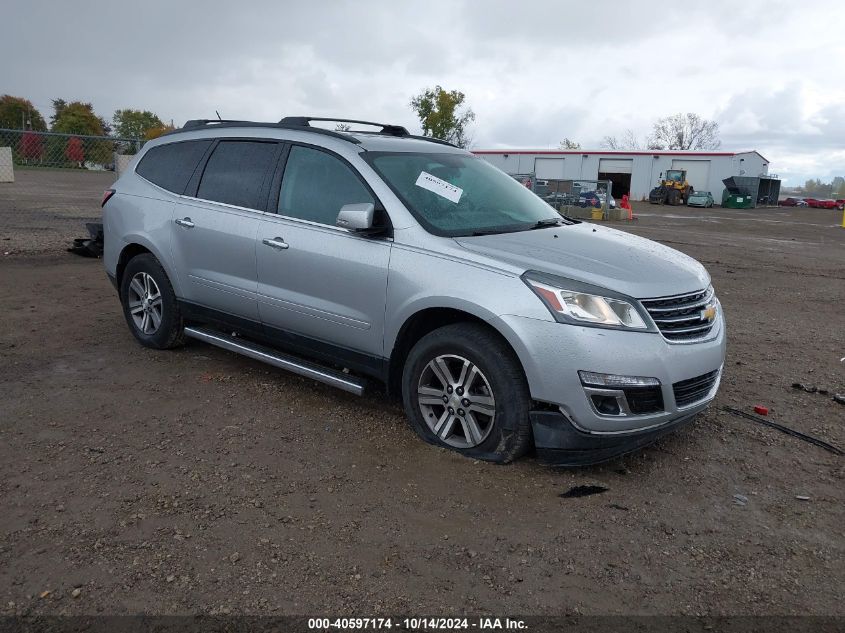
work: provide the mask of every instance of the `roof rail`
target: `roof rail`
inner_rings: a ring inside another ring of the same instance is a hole
[[[189,120],[181,127],[163,134],[162,136],[177,134],[184,132],[197,130],[205,128],[227,128],[250,127],[279,128],[292,129],[302,129],[303,126],[284,125],[280,123],[264,122],[258,122],[242,120],[198,119]],[[360,140],[351,135],[336,131],[320,128],[307,127],[307,131],[337,138],[360,145]]]
[[[205,126],[212,123],[216,124],[227,123],[251,123],[243,120],[203,119],[194,119],[186,121],[182,128],[185,129]]]
[[[285,117],[280,120],[279,124],[286,127],[311,127],[310,122],[315,121],[319,121],[345,123],[351,123],[376,126],[381,128],[381,133],[394,136],[411,136],[405,127],[398,125],[359,120],[324,117],[298,117]]]
[[[324,117],[284,117],[278,123],[223,119],[195,119],[189,120],[180,128],[168,132],[161,136],[171,135],[206,128],[226,128],[249,127],[279,128],[306,131],[336,138],[361,145],[361,141],[351,134],[357,133],[366,134],[380,134],[426,141],[452,147],[458,147],[447,141],[432,137],[412,135],[404,126],[349,119],[340,119]],[[358,124],[375,126],[380,128],[379,132],[357,131],[341,131],[311,126],[311,121],[321,121]]]

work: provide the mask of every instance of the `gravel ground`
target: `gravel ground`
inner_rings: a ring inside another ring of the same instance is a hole
[[[845,229],[835,228],[840,214],[819,210],[671,210],[637,204],[640,220],[624,229],[659,240],[701,259],[710,271],[729,320],[729,358],[717,403],[694,424],[639,453],[599,467],[570,471],[552,470],[529,458],[505,467],[476,462],[424,444],[409,429],[398,406],[378,395],[352,396],[196,342],[174,352],[141,349],[130,336],[100,262],[60,252],[73,233],[34,256],[24,247],[0,259],[0,614],[231,614],[448,614],[484,612],[523,614],[843,614],[845,458],[719,410],[723,406],[767,405],[772,419],[845,448],[845,408],[827,396],[791,389],[794,381],[845,392],[842,304],[845,299]],[[603,485],[607,492],[577,499],[558,496],[576,485]]]

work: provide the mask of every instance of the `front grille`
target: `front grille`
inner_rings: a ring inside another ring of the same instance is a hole
[[[651,386],[647,387],[625,387],[623,390],[631,413],[640,415],[645,414],[662,412],[664,407],[662,391],[660,386]]]
[[[714,293],[712,287],[705,290],[689,294],[653,299],[642,299],[641,303],[649,313],[660,331],[667,340],[679,342],[691,342],[705,338],[712,329],[716,319],[708,320],[704,313],[706,308],[714,303]]]
[[[687,406],[704,399],[709,393],[718,378],[719,370],[715,370],[697,377],[674,383],[673,388],[674,395],[677,407],[682,407]]]

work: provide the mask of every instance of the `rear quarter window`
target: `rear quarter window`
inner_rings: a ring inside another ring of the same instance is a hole
[[[196,140],[177,142],[158,146],[151,149],[144,155],[135,170],[140,176],[169,191],[178,194],[184,193],[188,183],[204,154],[211,144],[213,140]]]

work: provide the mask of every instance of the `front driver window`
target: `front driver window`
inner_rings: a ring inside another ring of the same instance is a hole
[[[307,147],[292,146],[286,165],[280,194],[278,211],[280,215],[297,218],[329,225],[334,225],[341,207],[347,204],[358,203],[375,203],[373,197],[361,181],[346,164],[337,158],[325,152]]]

